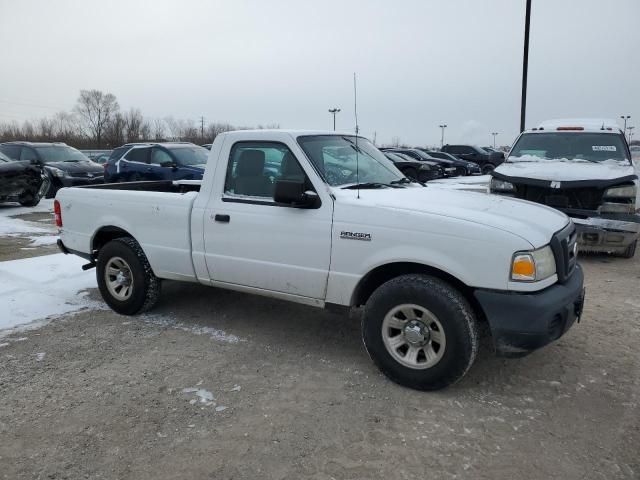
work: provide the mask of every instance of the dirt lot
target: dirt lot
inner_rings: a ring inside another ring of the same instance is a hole
[[[42,327],[0,337],[0,478],[168,479],[172,478],[367,479],[378,478],[597,479],[640,478],[640,255],[632,261],[593,255],[582,259],[587,281],[587,302],[583,320],[558,342],[519,361],[493,357],[488,337],[472,370],[457,386],[438,393],[421,393],[393,385],[374,368],[361,343],[357,315],[347,318],[320,310],[242,294],[183,284],[165,282],[162,300],[153,312],[140,317],[123,317],[99,307],[59,318]],[[51,253],[51,247],[20,251],[20,237],[0,241],[0,260]]]

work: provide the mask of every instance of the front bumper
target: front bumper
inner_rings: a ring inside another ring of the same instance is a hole
[[[573,221],[576,226],[578,235],[578,241],[581,251],[594,252],[599,252],[622,253],[634,242],[640,237],[640,216],[636,215],[629,215],[619,219],[596,217],[592,217],[584,219],[577,218],[573,218]]]
[[[482,290],[476,290],[474,294],[484,312],[489,324],[497,353],[502,356],[513,357],[523,356],[560,338],[581,316],[584,300],[584,275],[578,264],[573,273],[566,283],[553,285],[540,292],[528,293]]]

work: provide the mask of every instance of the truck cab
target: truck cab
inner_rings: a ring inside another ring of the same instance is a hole
[[[506,161],[492,173],[490,192],[540,203],[557,209],[569,215],[577,226],[578,242],[582,251],[607,252],[630,258],[634,256],[640,232],[640,201],[637,165],[633,161],[624,134],[615,121],[595,119],[564,119],[544,122],[537,127],[522,133],[515,142]]]

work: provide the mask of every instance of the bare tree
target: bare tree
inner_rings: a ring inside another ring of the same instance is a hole
[[[126,136],[127,142],[136,142],[140,141],[142,137],[141,132],[141,128],[144,120],[142,114],[139,109],[132,108],[128,112],[124,114],[125,123],[126,127]]]
[[[110,93],[104,93],[98,90],[81,90],[77,103],[74,110],[80,118],[82,127],[85,134],[95,141],[96,147],[100,149],[103,134],[113,115],[119,110],[119,106],[115,96]]]
[[[125,137],[126,121],[124,116],[120,112],[116,112],[107,126],[104,133],[104,137],[106,141],[109,146],[114,147],[119,146],[125,143]]]
[[[155,119],[154,119],[152,123],[153,135],[153,139],[157,141],[161,141],[164,140],[165,134],[165,122],[161,119],[157,118]]]

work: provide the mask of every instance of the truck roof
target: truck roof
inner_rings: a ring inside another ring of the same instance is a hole
[[[310,135],[343,135],[354,136],[354,132],[344,131],[311,130],[297,129],[250,129],[248,130],[235,130],[222,133],[221,135],[232,136],[240,135],[243,136],[248,133],[253,134],[271,134],[275,133],[282,134],[288,134],[294,137]],[[358,136],[365,138],[360,133]]]
[[[615,120],[603,118],[570,118],[566,119],[556,119],[544,121],[530,131],[547,131],[551,130],[574,131],[579,131],[600,132],[605,133],[613,131],[618,133],[623,131],[622,130]]]

